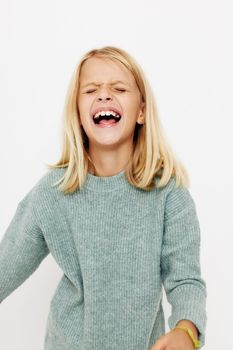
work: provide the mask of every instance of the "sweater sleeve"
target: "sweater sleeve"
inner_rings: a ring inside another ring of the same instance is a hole
[[[206,310],[206,299],[207,295],[206,284],[201,275],[200,260],[200,227],[197,215],[194,201],[188,189],[181,186],[177,187],[173,186],[172,190],[168,194],[166,198],[164,217],[164,226],[161,259],[161,276],[168,302],[171,304],[171,314],[168,319],[168,324],[171,330],[180,320],[185,319],[193,322],[199,331],[199,338],[202,348],[205,343],[205,332],[207,319]]]
[[[48,255],[49,251],[40,228],[36,220],[35,210],[33,209],[36,203],[33,203],[32,194],[31,190],[19,203],[13,216],[0,243],[0,303],[29,277],[36,269],[44,258]]]

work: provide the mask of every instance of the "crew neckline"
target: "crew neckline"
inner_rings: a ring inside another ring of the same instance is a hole
[[[125,170],[123,170],[112,176],[97,176],[92,174],[88,172],[87,175],[85,187],[93,191],[100,192],[107,192],[117,190],[120,188],[126,187],[128,182],[125,174]]]

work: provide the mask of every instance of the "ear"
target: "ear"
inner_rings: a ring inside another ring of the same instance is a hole
[[[145,114],[144,116],[145,112],[145,102],[142,102],[141,105],[140,112],[139,110],[139,115],[137,119],[137,123],[140,124],[144,124],[145,120]]]

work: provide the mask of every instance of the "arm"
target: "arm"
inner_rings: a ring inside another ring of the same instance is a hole
[[[34,203],[31,197],[32,193],[30,191],[18,205],[15,213],[0,243],[0,303],[29,277],[36,269],[44,258],[48,255],[49,251],[39,226],[36,222],[36,217],[33,208]]]
[[[164,230],[161,257],[161,276],[168,302],[172,305],[172,311],[168,321],[170,329],[174,328],[179,322],[179,325],[190,322],[188,326],[194,331],[196,331],[195,335],[199,334],[199,339],[203,346],[205,342],[205,331],[207,318],[206,313],[206,282],[201,278],[200,259],[200,228],[193,199],[189,191],[183,187],[175,188],[175,180],[173,180],[174,185],[167,195],[165,204],[164,223]]]

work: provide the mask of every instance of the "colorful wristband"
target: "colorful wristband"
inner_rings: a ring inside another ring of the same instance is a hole
[[[191,329],[187,327],[177,326],[173,328],[176,329],[182,329],[186,331],[189,335],[193,342],[195,349],[198,348],[202,347],[201,346],[201,342],[197,339],[196,340]]]

